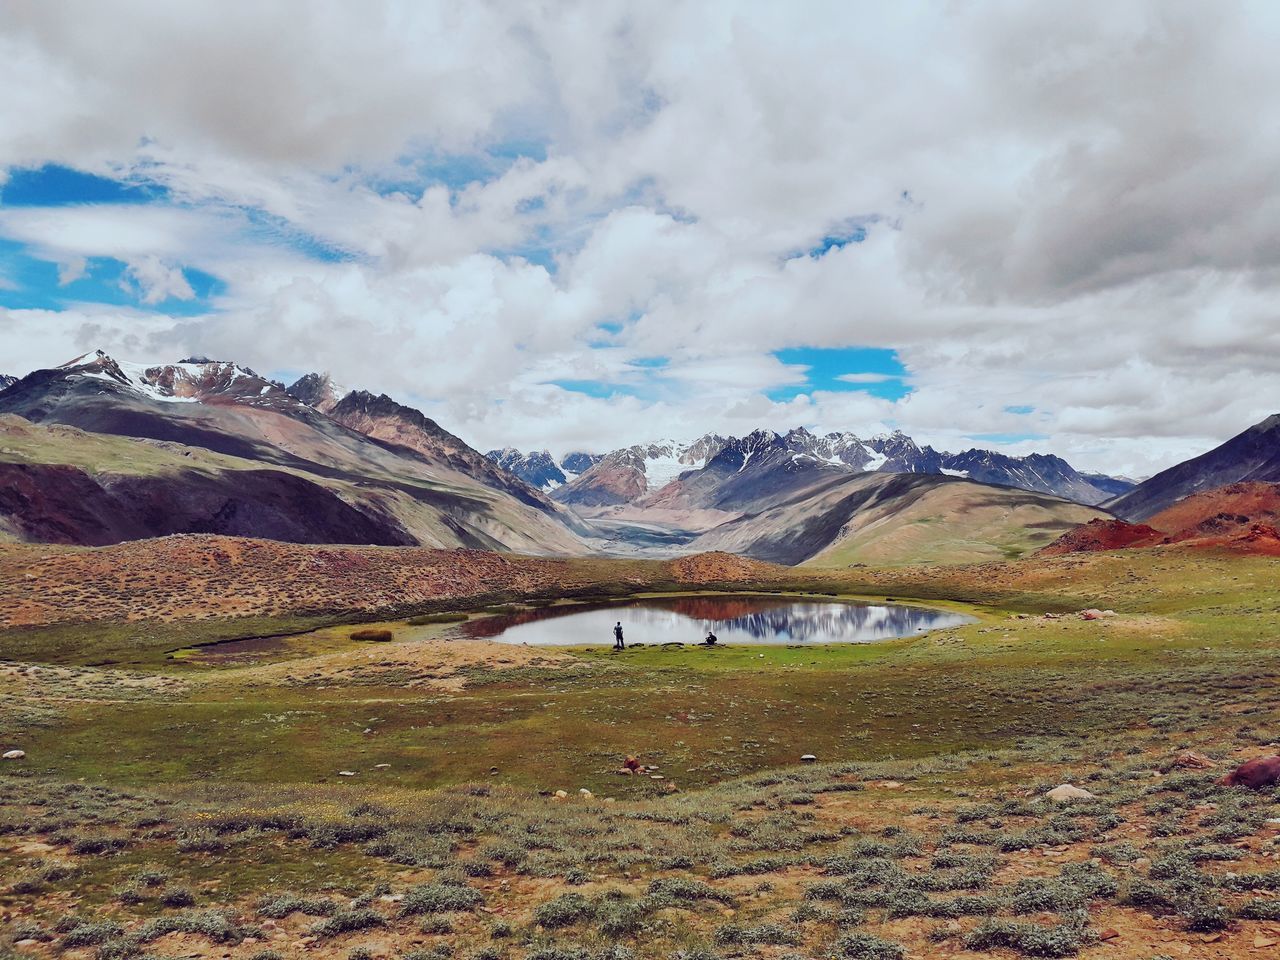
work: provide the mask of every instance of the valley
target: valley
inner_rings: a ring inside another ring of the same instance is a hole
[[[1212,457],[1214,486],[1170,499],[1165,474],[1139,485],[1076,471],[1057,458],[938,454],[900,434],[873,437],[765,432],[554,458],[498,449],[487,457],[412,407],[311,374],[287,388],[234,364],[196,358],[148,369],[98,353],[17,380],[0,394],[0,748],[0,904],[14,956],[106,960],[151,956],[569,960],[818,956],[834,958],[1242,956],[1276,939],[1280,794],[1220,785],[1223,772],[1274,749],[1280,709],[1259,693],[1280,681],[1280,592],[1275,572],[1280,497],[1254,441],[1230,441]],[[612,650],[613,619],[626,625],[626,649]]]

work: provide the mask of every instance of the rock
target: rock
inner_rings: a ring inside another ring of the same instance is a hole
[[[1219,785],[1230,786],[1242,786],[1251,789],[1259,789],[1277,784],[1280,780],[1280,756],[1272,755],[1247,761],[1219,780]]]
[[[348,777],[352,777],[356,775],[355,771],[344,770],[338,772],[338,776]]]
[[[1217,766],[1216,762],[1204,755],[1193,751],[1184,751],[1174,758],[1171,766],[1184,769],[1207,769]]]
[[[1280,939],[1259,934],[1254,938],[1253,945],[1256,948],[1263,948],[1275,946],[1280,943]]]
[[[26,757],[25,751],[18,749],[13,749],[2,753],[2,758],[6,760],[20,760]]]
[[[658,774],[651,774],[650,777],[651,780],[656,780],[660,781],[665,779],[664,775]]]
[[[385,769],[390,768],[391,764],[387,763],[380,763],[375,765],[374,769]]]
[[[578,792],[581,797],[585,799],[592,799],[594,795],[589,789],[585,788],[581,788]]]
[[[569,796],[566,790],[561,789],[555,791],[554,796],[556,799],[561,800],[565,799]]]
[[[903,785],[902,783],[890,780],[881,782],[880,786],[887,789],[900,789]]]
[[[800,757],[801,762],[806,763],[813,763],[817,761],[817,757],[812,754],[805,754]]]
[[[1107,941],[1119,938],[1120,935],[1118,931],[1112,928],[1108,928],[1100,932],[1099,939],[1103,941]]]
[[[604,803],[609,804],[616,802],[616,798],[612,797],[605,797],[603,800]]]
[[[1064,783],[1046,793],[1045,798],[1061,803],[1079,799],[1091,799],[1095,796],[1088,791],[1068,783]]]
[[[625,767],[618,769],[617,774],[625,776],[630,776],[634,775],[633,770]]]

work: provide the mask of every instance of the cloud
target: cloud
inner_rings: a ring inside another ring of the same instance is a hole
[[[842,382],[853,384],[875,384],[882,383],[898,379],[895,375],[875,373],[852,373],[839,375],[835,378]]]
[[[0,313],[4,353],[16,358],[95,334],[157,360],[195,350],[236,357],[261,369],[330,369],[337,378],[419,402],[451,428],[482,445],[608,447],[654,435],[799,425],[867,432],[897,424],[931,443],[956,447],[975,434],[1043,433],[1040,445],[1088,466],[1144,474],[1216,442],[1275,410],[1280,358],[1280,150],[1274,8],[1260,4],[1219,7],[1173,2],[959,5],[596,4],[378,3],[320,9],[291,1],[262,7],[144,2],[45,4],[18,0],[0,11],[0,169],[52,162],[165,187],[152,204],[0,208],[0,233],[73,280],[94,257],[119,259],[140,306],[197,295],[187,278],[196,269],[225,284],[203,315],[181,319],[81,304],[33,320]],[[816,390],[776,403],[764,391],[805,383],[771,354],[791,347],[893,349],[913,391],[896,403],[867,394],[868,374],[837,376],[849,389]],[[628,391],[601,399],[553,386],[553,380],[622,383]],[[475,176],[433,174],[446,160],[466,163]],[[663,369],[636,369],[636,358],[669,357]]]

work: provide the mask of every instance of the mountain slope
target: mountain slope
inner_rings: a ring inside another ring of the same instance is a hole
[[[1280,414],[1274,414],[1210,451],[1159,473],[1107,504],[1108,509],[1127,520],[1145,520],[1191,494],[1243,481],[1280,482]]]
[[[293,497],[276,497],[277,509],[289,504],[289,520],[277,518],[271,527],[321,539],[357,537],[357,542],[408,542],[431,546],[466,546],[540,553],[581,553],[585,548],[572,518],[417,412],[369,395],[347,395],[346,419],[371,431],[368,436],[300,402],[280,385],[234,364],[200,360],[149,368],[123,363],[97,352],[58,368],[34,372],[0,394],[0,410],[40,423],[70,425],[89,432],[174,445],[184,455],[223,457],[203,471],[222,478],[213,488],[228,503],[239,503],[232,485],[245,479],[228,471],[267,468],[300,477],[321,488],[317,493],[288,479],[270,481],[296,491]],[[305,533],[308,491],[320,510],[331,493],[365,517],[377,518],[387,528],[379,534],[364,530],[354,521]],[[76,457],[66,436],[45,436],[38,463],[60,465]],[[167,528],[158,506],[147,513],[152,531]],[[172,464],[152,464],[154,472],[177,484]],[[144,499],[159,504],[162,499],[152,483]],[[234,509],[242,516],[252,515],[244,503]],[[89,462],[87,473],[106,474]],[[180,517],[184,509],[167,504]]]
[[[841,566],[857,563],[971,562],[1020,556],[1046,544],[1067,530],[1103,514],[1098,510],[1044,494],[988,485],[937,475],[872,473],[845,477],[821,485],[785,503],[714,528],[689,544],[693,550],[725,549],[772,562]]]
[[[0,374],[0,391],[4,390],[18,381],[18,378],[10,375]]]

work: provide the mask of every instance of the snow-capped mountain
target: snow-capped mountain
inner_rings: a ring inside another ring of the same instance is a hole
[[[113,359],[100,349],[69,361],[56,368],[68,377],[102,381],[128,390],[147,399],[169,403],[206,403],[233,402],[272,407],[293,402],[280,382],[262,377],[250,369],[228,361],[217,361],[202,357],[188,358],[172,364],[149,366]]]
[[[306,374],[287,388],[289,394],[307,405],[326,413],[333,409],[350,391],[346,388],[336,384],[327,372]]]
[[[578,451],[570,453],[558,461],[546,450],[524,453],[511,447],[498,450],[492,450],[485,454],[489,460],[516,476],[534,488],[550,492],[569,482],[601,460],[603,455]]]
[[[588,507],[609,506],[633,501],[646,494],[661,489],[685,472],[702,468],[726,444],[726,438],[709,434],[692,441],[662,440],[617,450],[602,457],[588,469],[556,491],[555,498],[562,502]]]
[[[783,435],[771,430],[757,430],[740,439],[709,435],[686,445],[667,440],[630,447],[610,453],[591,469],[556,491],[555,499],[582,506],[601,507],[654,498],[655,493],[690,470],[707,471],[707,477],[687,477],[680,483],[686,494],[698,489],[697,504],[737,507],[735,497],[748,494],[753,503],[775,483],[780,494],[793,486],[801,473],[820,470],[844,473],[875,472],[945,475],[1050,494],[1087,504],[1098,504],[1133,486],[1125,480],[1097,475],[1085,477],[1057,456],[1037,454],[1015,457],[989,450],[971,449],[953,454],[920,445],[900,430],[863,439],[848,431],[818,435],[799,427]]]

